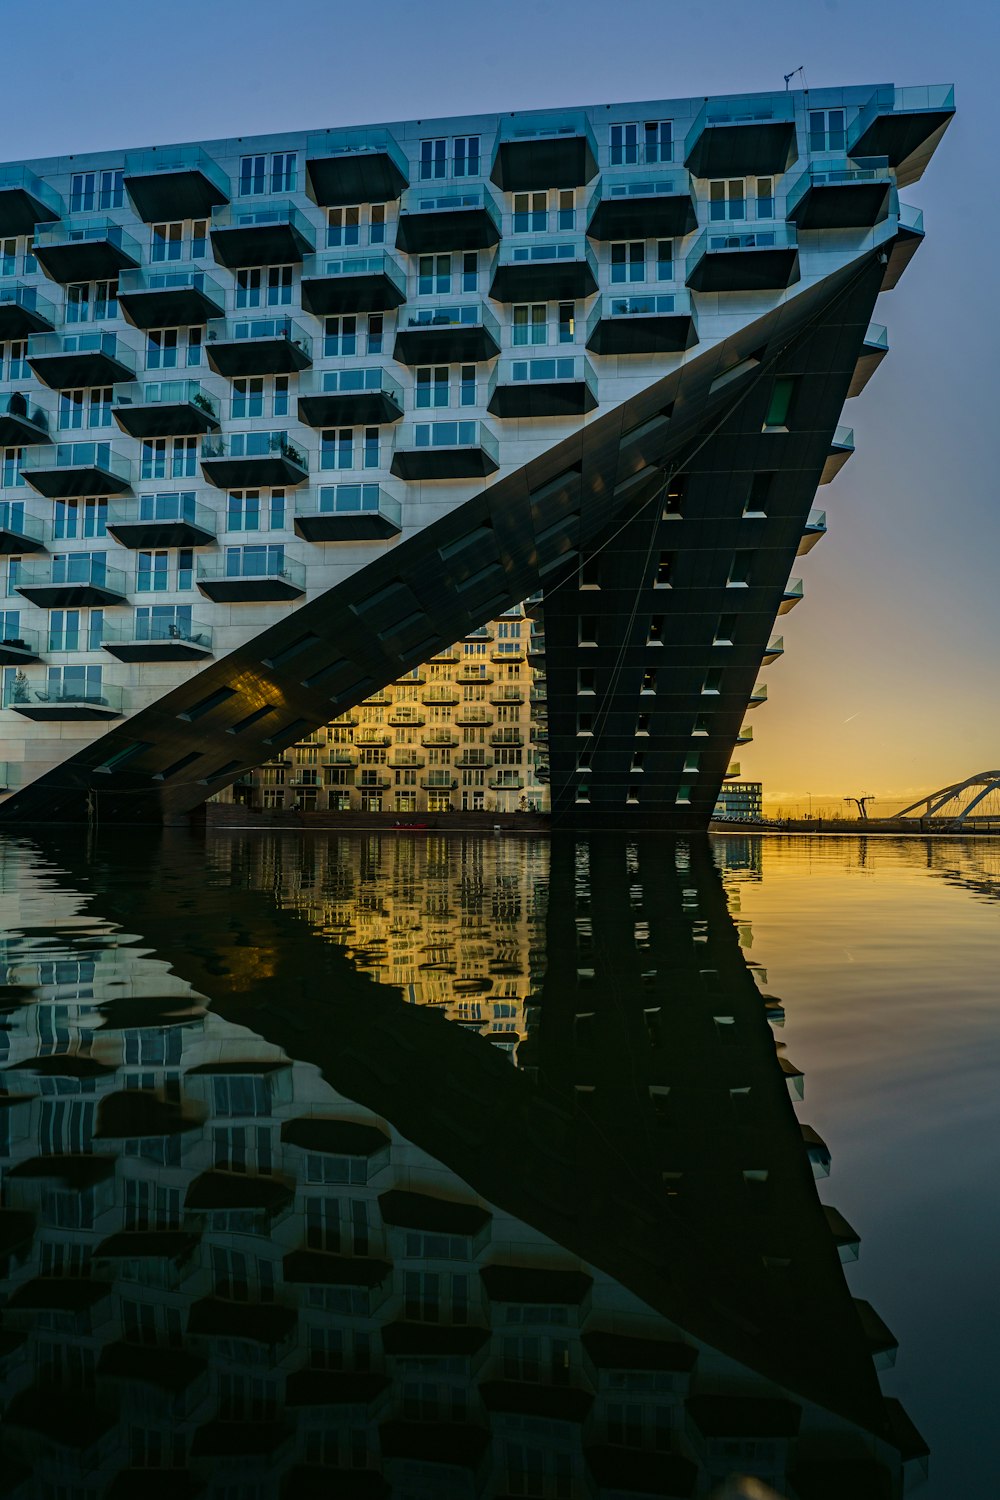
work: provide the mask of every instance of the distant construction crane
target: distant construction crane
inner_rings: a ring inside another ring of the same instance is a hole
[[[860,820],[868,820],[868,816],[866,805],[869,802],[875,800],[874,794],[865,794],[859,797],[844,797],[845,802],[854,804],[858,809],[858,815]]]

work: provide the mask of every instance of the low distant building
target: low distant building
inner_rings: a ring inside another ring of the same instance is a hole
[[[750,781],[734,781],[723,784],[715,806],[714,817],[743,821],[759,821],[762,817],[762,783]]]

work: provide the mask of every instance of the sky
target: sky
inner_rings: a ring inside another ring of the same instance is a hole
[[[857,451],[833,484],[821,488],[816,505],[827,510],[829,533],[795,569],[805,579],[806,599],[778,623],[787,654],[764,673],[770,697],[753,715],[755,743],[738,754],[744,777],[763,780],[766,806],[842,810],[844,796],[874,793],[884,814],[930,790],[1000,764],[1000,705],[996,660],[1000,636],[1000,513],[995,458],[1000,437],[998,362],[1000,199],[995,170],[1000,7],[982,0],[768,0],[709,0],[684,6],[659,0],[507,0],[501,5],[383,0],[377,6],[306,0],[283,6],[261,0],[177,0],[158,6],[103,0],[96,10],[72,0],[50,0],[43,10],[0,4],[5,66],[1,156],[5,159],[440,115],[781,89],[784,74],[802,65],[807,85],[955,83],[958,112],[922,181],[903,191],[902,199],[924,210],[927,238],[895,291],[882,297],[874,318],[888,326],[891,352],[861,398],[848,402],[843,420],[855,428]]]

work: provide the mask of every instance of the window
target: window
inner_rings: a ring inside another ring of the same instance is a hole
[[[416,392],[415,403],[417,408],[438,407],[446,407],[449,403],[449,372],[446,366],[440,367],[418,367],[416,371]]]
[[[641,694],[655,694],[656,690],[657,676],[657,672],[655,668],[648,668],[642,672],[640,691]]]
[[[459,388],[459,397],[461,406],[476,405],[476,373],[474,365],[464,365],[460,367]]]
[[[359,245],[360,240],[361,210],[359,206],[341,206],[328,209],[327,224],[327,247]]]
[[[675,561],[675,554],[671,552],[661,552],[657,563],[653,581],[655,587],[671,587],[672,577]]]
[[[809,147],[810,152],[836,152],[843,153],[846,149],[845,111],[840,109],[810,110],[808,115]]]
[[[772,177],[758,177],[756,181],[755,216],[758,219],[774,218],[775,209],[774,184]]]
[[[453,140],[453,171],[455,177],[480,175],[480,136],[456,136]]]
[[[584,615],[579,618],[579,645],[597,646],[598,617],[594,615]]]
[[[20,469],[23,452],[22,448],[7,448],[0,451],[0,483],[5,488],[22,487],[26,484]]]
[[[121,208],[124,200],[123,169],[107,169],[73,174],[71,178],[70,213],[92,212],[96,209]]]
[[[446,293],[451,291],[451,256],[448,254],[420,256],[418,262],[418,295],[427,295],[435,293]]]
[[[371,204],[369,210],[369,241],[372,245],[385,243],[386,213],[385,204]]]
[[[66,322],[73,323],[104,320],[117,317],[117,279],[84,283],[75,283],[67,286],[66,297]]]
[[[634,282],[642,282],[645,278],[645,243],[641,241],[611,243],[611,283]]]
[[[650,620],[647,631],[647,645],[663,645],[664,631],[665,617],[662,615],[653,615]]]
[[[264,377],[235,378],[232,383],[232,417],[241,419],[259,417],[264,414]]]
[[[320,468],[325,469],[350,469],[354,467],[354,430],[350,428],[324,430],[321,435]]]
[[[600,561],[598,553],[581,558],[579,569],[579,588],[584,589],[595,589],[600,587]]]
[[[474,292],[478,290],[479,274],[479,260],[478,253],[474,250],[463,252],[462,263],[462,291],[469,292]]]
[[[742,515],[750,517],[766,516],[768,511],[768,500],[774,476],[773,472],[756,472],[751,477],[749,490]]]
[[[742,549],[733,553],[726,587],[749,587],[750,577],[754,554],[753,550],[747,549]]]
[[[576,336],[575,321],[575,303],[570,302],[558,304],[558,342],[563,343],[569,343],[574,341]]]
[[[267,267],[266,301],[268,306],[290,305],[292,298],[292,269],[291,265]]]
[[[325,324],[324,355],[328,357],[357,354],[357,318],[353,315],[336,317],[326,317]]]
[[[711,221],[732,220],[742,220],[746,218],[745,184],[743,178],[738,179],[712,180],[709,186],[709,215]]]
[[[795,383],[793,377],[779,377],[775,379],[764,422],[764,429],[787,430],[787,424]]]
[[[542,345],[547,342],[547,306],[544,304],[514,305],[512,315],[512,341],[515,346],[531,344]]]
[[[50,610],[49,615],[48,640],[47,649],[51,652],[86,650],[100,650],[103,633],[103,610],[82,611],[77,609],[65,610]]]
[[[513,198],[513,232],[518,233],[545,231],[547,227],[547,212],[548,194],[544,191],[514,193]]]
[[[384,318],[382,313],[375,313],[368,316],[368,353],[374,354],[383,352],[383,342]]]
[[[707,671],[701,690],[702,694],[717,695],[721,693],[722,681],[722,670],[718,668],[714,668]]]
[[[674,474],[667,480],[664,491],[662,518],[681,518],[687,493],[688,474]]]
[[[722,614],[719,618],[714,635],[713,645],[732,645],[735,639],[735,635],[738,618],[737,614]]]
[[[155,223],[151,228],[151,251],[150,258],[152,262],[175,261],[182,257],[184,222]]]
[[[594,669],[590,668],[578,669],[577,676],[577,695],[593,695],[596,691],[596,674]]]
[[[447,138],[424,139],[420,143],[420,180],[425,180],[445,177],[447,169]]]
[[[612,125],[610,129],[610,157],[612,165],[653,164],[673,161],[672,120],[653,120],[641,122],[631,122]]]
[[[106,534],[107,502],[104,498],[67,501],[54,501],[53,535],[55,539],[73,539],[79,537],[102,537]]]
[[[231,492],[228,496],[226,526],[228,531],[257,531],[261,529],[260,494],[257,490]]]
[[[163,329],[147,331],[147,341],[146,362],[149,369],[169,369],[176,368],[178,360],[179,331],[175,329]]]
[[[137,558],[136,592],[153,592],[166,591],[169,585],[168,571],[169,567],[169,553],[165,551],[138,551]]]
[[[241,158],[240,167],[239,189],[240,195],[245,196],[273,192],[292,192],[296,190],[297,172],[297,157],[295,152],[275,152],[277,153],[248,155]]]
[[[657,244],[656,257],[656,280],[661,281],[673,281],[674,275],[673,240],[658,240]]]

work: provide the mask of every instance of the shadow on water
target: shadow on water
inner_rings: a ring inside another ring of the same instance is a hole
[[[143,831],[141,839],[56,837],[1,842],[0,1253],[5,1277],[0,1322],[3,1495],[286,1497],[706,1497],[740,1475],[752,1478],[728,1494],[797,1496],[889,1500],[924,1462],[924,1447],[898,1403],[881,1395],[876,1370],[894,1343],[872,1307],[851,1298],[841,1267],[857,1237],[816,1195],[828,1153],[794,1113],[797,1073],[776,1045],[770,1008],[747,965],[708,841],[564,835],[548,840],[238,833],[211,840]],[[723,859],[753,875],[753,844],[735,839]]]

